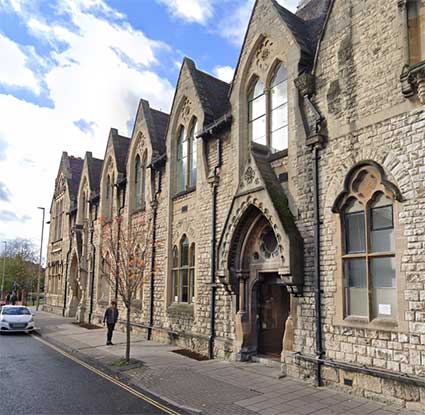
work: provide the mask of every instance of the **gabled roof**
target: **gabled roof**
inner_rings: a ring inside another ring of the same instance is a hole
[[[325,25],[326,18],[330,8],[332,0],[309,0],[304,6],[297,10],[296,15],[304,21],[306,25],[308,32],[309,38],[313,47],[315,53],[323,30]]]
[[[279,4],[274,0],[266,0],[271,2],[280,16],[282,20],[293,35],[301,49],[304,58],[302,64],[310,68],[313,67],[314,59],[330,7],[334,0],[311,0],[303,6],[294,14]],[[259,2],[264,0],[256,0],[255,4],[253,8],[243,42],[242,51],[246,44],[248,31],[251,24],[256,9]],[[235,71],[237,75],[241,62],[242,53],[240,53]]]
[[[291,12],[282,6],[278,4],[275,0],[272,1],[282,19],[295,38],[302,51],[309,55],[314,56],[314,52],[315,48],[313,43],[310,38],[308,25],[302,18]]]
[[[166,135],[169,119],[169,115],[159,110],[151,109],[151,113],[153,121],[154,127],[155,132],[153,137],[151,137],[152,146],[156,152],[160,155],[164,154],[166,149],[165,150],[166,144]]]
[[[68,156],[69,163],[70,169],[70,176],[69,183],[70,193],[71,199],[75,200],[78,194],[79,187],[84,161],[83,159],[72,156]]]
[[[229,109],[229,104],[228,93],[231,85],[209,74],[197,69],[195,64],[195,62],[185,56],[183,64],[186,63],[190,71],[204,111],[205,113],[205,120],[204,124],[208,124],[224,115]]]
[[[126,164],[127,156],[131,140],[127,137],[122,136],[118,134],[118,130],[114,128],[111,128],[109,136],[109,140],[111,140],[114,151],[117,169],[119,173],[125,174],[126,170]]]
[[[103,164],[103,160],[99,159],[93,157],[91,152],[86,152],[86,158],[88,174],[89,178],[90,190],[95,193],[98,193],[100,189],[100,184],[102,172]]]

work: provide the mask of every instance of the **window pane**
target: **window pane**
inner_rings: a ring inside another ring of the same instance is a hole
[[[365,252],[366,247],[365,240],[365,221],[364,212],[358,212],[352,213],[345,214],[345,233],[346,249],[346,253],[354,253]]]
[[[371,246],[372,252],[381,252],[394,251],[395,247],[394,241],[393,218],[393,211],[392,206],[384,206],[386,207],[371,208]]]
[[[190,272],[190,299],[192,303],[194,302],[194,298],[195,294],[194,295],[195,285],[195,281],[194,276],[195,278],[195,272],[193,268],[191,268],[189,272]]]
[[[179,281],[178,280],[178,271],[176,270],[174,270],[172,274],[173,276],[173,300],[174,302],[178,302],[179,295],[178,292]]]
[[[186,165],[187,167],[186,160],[187,159],[183,159],[177,162],[177,192],[181,192],[185,190],[186,186],[186,178],[187,172]]]
[[[264,85],[261,80],[258,79],[253,86],[249,95],[249,99],[251,100],[259,96],[264,94]]]
[[[178,250],[176,246],[173,249],[173,259],[172,264],[173,262],[173,268],[177,268],[179,266],[178,261]]]
[[[272,109],[274,109],[278,107],[287,102],[287,82],[285,81],[271,89],[271,103]]]
[[[197,145],[196,140],[193,133],[193,135],[191,139],[191,161],[190,159],[191,167],[190,185],[195,187],[196,183],[197,171]]]
[[[274,132],[271,135],[271,143],[272,151],[277,152],[288,148],[288,126],[286,126]]]
[[[189,262],[189,244],[187,238],[184,238],[181,243],[181,266],[188,266]]]
[[[266,118],[264,115],[263,117],[258,119],[254,121],[250,124],[251,132],[251,137],[252,141],[253,141],[260,144],[266,145]]]
[[[188,273],[188,269],[183,269],[180,271],[181,279],[181,302],[183,302],[187,303],[189,299],[189,286]]]
[[[249,120],[251,121],[264,115],[265,115],[266,109],[266,102],[265,95],[261,95],[261,96],[252,101],[249,102]]]
[[[271,131],[274,131],[283,127],[287,125],[288,123],[287,105],[286,104],[273,110],[271,114]]]
[[[354,259],[345,261],[345,276],[347,284],[347,309],[348,315],[355,316],[368,316],[368,293],[366,277],[366,259]]]
[[[282,65],[281,64],[276,68],[276,72],[271,82],[271,87],[273,87],[287,80],[287,72],[286,68]]]
[[[385,258],[375,258],[371,259],[371,271],[373,291],[373,317],[395,318],[397,309],[395,269],[395,257],[387,257]]]

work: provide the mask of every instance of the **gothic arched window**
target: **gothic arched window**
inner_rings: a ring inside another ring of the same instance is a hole
[[[177,181],[176,192],[179,193],[191,190],[196,187],[197,171],[197,145],[196,140],[197,122],[196,118],[193,118],[188,131],[181,125],[177,142]]]
[[[188,170],[188,156],[187,139],[185,129],[182,125],[180,128],[179,135],[177,143],[177,184],[176,189],[177,193],[185,191],[187,183],[188,175],[187,168]]]
[[[188,239],[185,234],[180,241],[179,246],[180,247],[174,246],[172,254],[172,258],[173,296],[173,301],[183,303],[192,303],[194,299],[195,263],[195,244],[190,245]]]
[[[278,64],[274,69],[270,81],[265,89],[263,82],[258,77],[252,84],[248,94],[248,114],[249,134],[251,141],[268,147],[272,152],[276,152],[284,150],[288,148],[288,116],[287,71],[283,64]]]
[[[197,145],[196,140],[197,122],[195,118],[192,122],[192,124],[189,135],[189,184],[188,182],[189,187],[196,187],[197,171]]]
[[[344,279],[345,294],[344,298],[345,310],[345,317],[359,317],[370,321],[377,318],[395,320],[397,316],[397,294],[396,271],[395,236],[394,204],[396,200],[400,200],[400,195],[394,186],[386,181],[380,168],[374,165],[365,165],[360,167],[349,175],[346,185],[346,189],[338,198],[333,210],[340,212],[342,235],[342,267]]]
[[[267,145],[266,130],[266,98],[263,84],[260,79],[257,79],[251,87],[248,98],[248,109],[249,113],[248,117],[250,138],[253,142],[264,145]]]
[[[275,68],[275,73],[270,84],[270,140],[269,145],[272,151],[280,151],[288,148],[288,110],[287,87],[287,71],[281,63]]]
[[[134,205],[136,210],[141,209],[142,207],[142,165],[141,160],[139,155],[137,155],[135,160],[134,173],[134,193],[135,201],[134,199],[135,204]]]

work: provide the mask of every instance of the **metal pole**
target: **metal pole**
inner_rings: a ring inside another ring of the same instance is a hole
[[[42,219],[41,240],[40,247],[39,266],[39,270],[37,282],[37,296],[36,311],[40,310],[39,309],[40,299],[40,284],[42,268],[42,254],[43,242],[44,230],[45,212],[45,208],[43,207],[38,207],[38,209],[41,209],[43,213],[42,215]]]
[[[7,241],[3,241],[4,245],[3,258],[3,270],[1,288],[1,299],[4,299],[4,289],[5,271],[6,253],[6,249]]]

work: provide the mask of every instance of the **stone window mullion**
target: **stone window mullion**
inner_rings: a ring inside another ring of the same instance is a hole
[[[366,257],[366,277],[368,293],[367,311],[368,321],[370,322],[372,319],[372,309],[371,305],[373,301],[373,290],[371,278],[370,265],[370,250],[371,252],[370,245],[371,247],[370,238],[370,225],[369,208],[370,200],[365,205],[364,216],[365,214],[365,231]]]
[[[271,120],[272,115],[271,94],[271,90],[269,86],[267,86],[264,90],[265,95],[266,99],[266,139],[267,147],[271,149],[271,138],[272,118]]]

